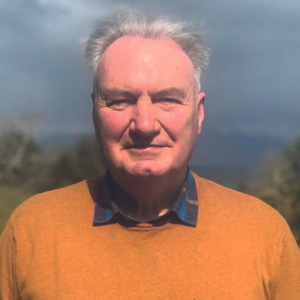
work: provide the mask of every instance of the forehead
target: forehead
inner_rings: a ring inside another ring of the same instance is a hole
[[[98,70],[98,78],[99,84],[109,87],[144,89],[158,89],[173,86],[181,88],[188,88],[194,86],[194,71],[192,63],[189,58],[179,45],[169,38],[146,39],[139,37],[131,37],[125,36],[115,41],[108,47],[99,61]]]

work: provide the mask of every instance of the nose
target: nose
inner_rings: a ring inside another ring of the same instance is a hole
[[[148,99],[143,98],[145,99],[139,99],[136,103],[131,121],[130,126],[131,131],[143,136],[150,136],[160,131],[160,124],[157,119],[157,113],[155,109],[155,105],[152,102],[150,98]]]

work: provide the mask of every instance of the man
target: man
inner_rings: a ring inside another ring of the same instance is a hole
[[[120,12],[99,25],[87,43],[86,53],[94,76],[93,107],[93,117],[96,134],[107,162],[108,170],[103,177],[85,181],[69,187],[35,196],[19,207],[13,214],[1,238],[1,299],[236,299],[300,299],[300,255],[294,239],[286,223],[278,213],[259,200],[225,188],[191,173],[187,167],[204,117],[203,103],[205,95],[200,90],[200,74],[207,62],[207,51],[200,37],[189,24],[125,12]]]

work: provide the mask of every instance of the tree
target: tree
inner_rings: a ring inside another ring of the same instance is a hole
[[[22,182],[27,179],[35,173],[38,169],[39,161],[40,163],[41,152],[38,146],[32,137],[28,135],[20,129],[11,129],[7,130],[4,130],[0,137],[0,183],[5,184],[14,185],[18,185]]]
[[[281,173],[282,180],[279,185],[280,191],[283,194],[288,196],[292,199],[295,206],[300,205],[300,138],[292,144],[287,147],[284,155],[287,162]]]
[[[55,155],[45,155],[45,165],[39,177],[35,181],[35,186],[38,191],[42,191],[66,186],[79,181],[97,176],[105,171],[105,163],[97,142],[95,138],[90,136],[85,136],[80,138],[79,142],[73,147],[62,150]]]
[[[263,182],[268,182],[268,184],[260,184],[257,188],[250,190],[250,193],[259,197],[278,210],[288,222],[295,236],[296,240],[300,243],[300,137],[294,142],[287,146],[281,155],[271,166],[267,176],[268,180]]]

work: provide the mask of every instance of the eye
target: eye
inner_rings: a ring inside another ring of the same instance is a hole
[[[177,99],[173,98],[159,98],[161,99],[157,99],[156,103],[162,106],[162,107],[169,108],[173,108],[179,105],[180,105],[181,102]]]
[[[132,105],[133,101],[129,99],[120,99],[116,100],[108,100],[107,103],[107,107],[109,107],[116,110],[123,110]]]

